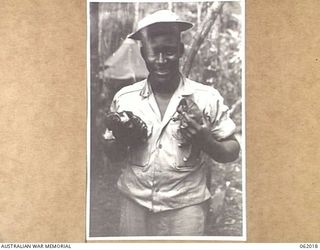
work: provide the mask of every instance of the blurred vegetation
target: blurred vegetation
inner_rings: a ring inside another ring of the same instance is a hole
[[[132,32],[138,20],[148,14],[160,9],[171,9],[184,19],[195,24],[194,28],[182,34],[182,39],[185,44],[185,54],[181,61],[182,66],[185,63],[191,49],[192,40],[200,30],[212,2],[200,2],[196,3],[180,2],[168,3],[164,2],[158,3],[94,3],[90,3],[91,47],[91,135],[91,180],[91,205],[90,236],[116,236],[119,216],[118,192],[116,188],[116,182],[121,170],[121,163],[114,165],[110,164],[97,139],[97,133],[100,129],[102,112],[107,112],[114,94],[123,84],[113,79],[105,79],[101,77],[105,60],[117,50],[128,34]],[[241,34],[241,5],[237,2],[224,2],[209,32],[197,50],[190,73],[188,77],[196,81],[215,87],[225,99],[225,103],[231,108],[231,116],[237,125],[236,136],[241,141],[242,126],[241,121],[242,114],[241,105],[241,73],[242,69],[241,52],[242,45]],[[225,164],[219,164],[208,158],[208,166],[211,179],[209,184],[213,197],[210,206],[210,215],[208,219],[206,235],[242,236],[242,169],[241,156],[236,162]],[[132,84],[133,80],[129,80],[124,84]]]

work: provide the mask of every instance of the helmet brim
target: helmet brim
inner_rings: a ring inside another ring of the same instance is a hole
[[[128,35],[127,37],[136,40],[141,40],[142,36],[141,35],[141,31],[156,24],[174,24],[178,25],[178,28],[180,32],[186,31],[187,30],[193,27],[193,25],[191,22],[181,21],[169,21],[167,22],[157,22],[153,23],[141,28],[134,32]]]

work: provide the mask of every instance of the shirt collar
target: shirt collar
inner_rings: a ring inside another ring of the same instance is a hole
[[[140,96],[143,96],[141,97],[146,98],[150,96],[151,92],[151,88],[149,86],[148,81],[146,78],[144,81],[144,85],[140,92]]]
[[[178,88],[179,94],[183,96],[188,96],[193,94],[193,91],[191,87],[190,89],[189,79],[188,79],[180,73],[180,82]],[[140,92],[140,97],[141,95],[144,99],[145,98],[149,97],[152,93],[152,89],[147,79],[144,80],[144,85]]]

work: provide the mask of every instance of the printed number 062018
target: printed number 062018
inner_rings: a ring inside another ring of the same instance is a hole
[[[308,243],[310,244],[304,243],[306,244],[300,244],[300,248],[306,248],[304,249],[311,248],[318,248],[318,244],[312,244]]]

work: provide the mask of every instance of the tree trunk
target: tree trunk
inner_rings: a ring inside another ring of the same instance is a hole
[[[198,2],[197,5],[197,31],[200,31],[201,18],[202,10],[203,2]]]
[[[192,41],[190,51],[183,66],[182,71],[185,76],[188,76],[190,72],[192,65],[194,59],[202,43],[209,33],[214,23],[224,4],[225,3],[217,2],[213,2],[213,3],[207,11],[207,14],[204,20],[201,24],[199,30],[195,35]]]
[[[134,19],[133,30],[134,32],[137,28],[137,26],[139,19],[139,2],[135,2],[134,7],[135,5],[135,12]]]

